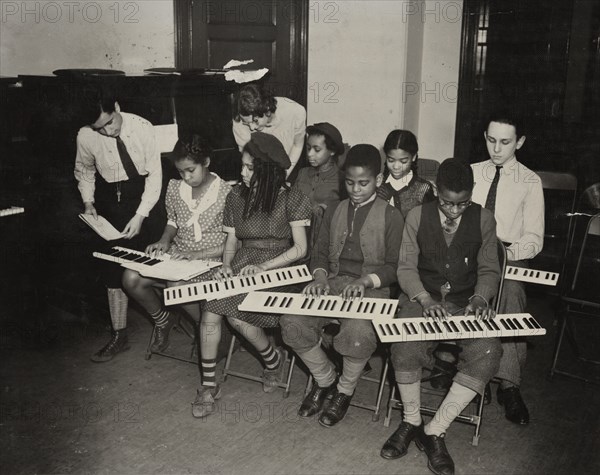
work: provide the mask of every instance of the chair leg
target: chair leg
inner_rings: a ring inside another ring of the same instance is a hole
[[[564,336],[566,326],[566,322],[568,317],[566,314],[562,319],[558,336],[554,351],[552,365],[550,371],[550,375],[551,379],[554,376],[560,350]]]
[[[374,416],[373,414],[372,418],[373,422],[377,422],[379,420],[381,404],[386,383],[389,363],[388,362],[388,358],[384,356],[384,364],[378,389],[376,404]]]
[[[224,369],[223,372],[223,381],[226,381],[229,371],[232,359],[232,355],[233,353],[236,340],[236,338],[235,334],[232,334],[231,342],[229,347],[227,356]]]
[[[385,427],[389,427],[391,422],[392,413],[395,403],[395,398],[396,388],[394,384],[391,384],[389,397],[388,398],[387,409],[386,416],[384,420],[384,425]]]
[[[153,328],[151,334],[149,342],[148,342],[145,355],[145,359],[148,360],[150,359],[153,353],[151,350],[151,346],[154,339],[154,337],[156,329],[156,325],[153,324]]]
[[[478,446],[479,442],[481,428],[483,412],[485,403],[485,399],[484,395],[480,395],[477,407],[477,417],[472,443],[473,446]]]
[[[289,367],[285,385],[284,389],[283,398],[287,398],[289,396],[291,383],[292,378],[295,365],[296,359],[295,355],[292,352],[289,362]]]

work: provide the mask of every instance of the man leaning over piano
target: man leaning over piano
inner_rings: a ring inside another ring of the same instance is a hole
[[[436,182],[438,200],[416,207],[408,213],[403,233],[397,272],[402,293],[399,299],[399,317],[420,317],[444,319],[451,315],[473,314],[478,319],[492,319],[496,314],[489,304],[497,292],[500,279],[495,220],[492,212],[470,201],[473,188],[473,173],[469,165],[459,159],[448,159],[440,165]],[[502,352],[499,338],[477,338],[458,341],[462,349],[453,383],[432,420],[424,425],[420,412],[420,382],[423,367],[431,368],[433,361],[432,352],[439,341],[419,341],[395,343],[391,346],[392,361],[404,409],[402,423],[382,447],[381,456],[387,459],[395,459],[404,456],[412,439],[428,455],[428,468],[437,474],[454,474],[454,463],[447,450],[444,440],[446,431],[451,423],[479,392],[482,396],[488,381],[496,374]]]

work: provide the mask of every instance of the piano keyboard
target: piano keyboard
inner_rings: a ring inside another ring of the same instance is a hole
[[[395,314],[398,302],[396,299],[364,298],[360,300],[346,300],[338,296],[331,296],[311,297],[300,294],[269,292],[251,292],[238,308],[244,311],[314,316],[318,317],[339,318],[371,319],[378,317],[392,319]]]
[[[170,260],[169,254],[164,254],[159,257],[153,257],[143,252],[115,246],[109,254],[98,252],[93,253],[94,257],[120,264],[124,267],[137,271],[141,274],[148,277],[172,281],[187,280],[207,272],[212,268],[220,266],[220,262],[200,260]]]
[[[213,280],[164,289],[164,298],[166,306],[202,300],[210,300],[219,299],[256,290],[264,289],[311,281],[312,277],[306,265],[301,265],[270,270],[258,273],[252,276],[241,277],[237,276],[221,281]]]
[[[558,281],[559,274],[557,273],[539,270],[510,266],[506,266],[505,279],[514,280],[545,285],[556,286]]]
[[[486,321],[478,320],[473,316],[462,317],[454,316],[441,321],[420,317],[391,319],[377,316],[372,321],[380,341],[386,343],[419,341],[468,339],[498,337],[536,336],[546,335],[546,331],[530,314],[525,313],[521,314],[498,314],[494,319]]]
[[[0,212],[0,217],[4,217],[23,213],[26,211],[23,207],[9,207],[11,208],[1,209]]]

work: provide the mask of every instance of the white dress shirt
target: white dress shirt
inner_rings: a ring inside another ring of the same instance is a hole
[[[110,183],[128,180],[127,175],[123,167],[117,147],[116,138],[102,135],[87,126],[80,129],[77,138],[77,152],[74,173],[83,202],[94,202],[95,184],[95,176],[97,170],[104,180]],[[154,130],[152,124],[139,116],[132,114],[119,112],[123,119],[120,136],[139,174],[146,175],[145,187],[136,213],[146,218],[159,199],[162,185],[162,173],[160,153],[156,145]]]
[[[497,224],[497,234],[500,240],[511,244],[507,249],[507,256],[510,261],[529,259],[533,258],[542,250],[544,231],[544,199],[541,179],[537,174],[519,162],[514,157],[503,165],[498,183],[495,207],[495,216]],[[472,201],[484,206],[492,182],[496,171],[496,165],[490,160],[470,165],[473,170],[475,183],[473,192]]]

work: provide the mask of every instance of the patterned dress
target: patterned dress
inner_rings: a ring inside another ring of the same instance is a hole
[[[269,214],[260,212],[247,219],[243,219],[243,213],[245,201],[241,196],[242,185],[237,185],[227,197],[223,223],[223,230],[227,232],[235,230],[236,238],[242,242],[242,246],[236,253],[231,263],[234,274],[238,274],[241,269],[248,265],[257,265],[274,258],[286,251],[291,246],[292,238],[292,227],[309,226],[311,215],[311,203],[307,196],[297,190],[281,190],[276,201],[273,211]],[[245,299],[246,293],[223,299],[206,302],[205,310],[220,315],[238,319],[259,327],[274,327],[278,325],[280,315],[244,312],[238,310],[238,306]],[[290,244],[281,247],[265,248],[244,247],[243,240],[289,240]],[[268,289],[275,292],[279,289]]]
[[[226,236],[222,229],[223,215],[227,196],[231,190],[231,186],[214,174],[211,174],[217,179],[214,183],[215,189],[209,189],[196,200],[192,199],[192,188],[182,180],[170,180],[166,194],[165,203],[167,214],[167,224],[177,228],[177,233],[168,252],[175,250],[180,252],[197,251],[224,244]],[[201,205],[209,198],[211,203],[205,210]],[[207,195],[215,193],[210,199]],[[201,230],[198,235],[198,226]]]

